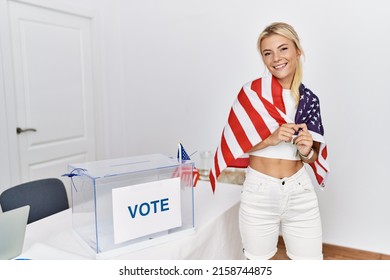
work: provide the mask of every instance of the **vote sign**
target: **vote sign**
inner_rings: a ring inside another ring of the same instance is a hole
[[[114,239],[115,244],[166,230],[182,226],[181,214],[180,191],[180,177],[118,188],[112,190],[113,219]]]

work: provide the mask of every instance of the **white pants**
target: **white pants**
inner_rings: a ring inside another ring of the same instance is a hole
[[[239,225],[244,248],[244,254],[249,259],[271,259],[277,251],[277,244],[280,231],[281,231],[286,247],[288,257],[292,259],[323,259],[322,250],[322,229],[317,197],[315,192],[309,175],[304,167],[291,177],[280,179],[263,174],[249,167],[247,170],[246,178],[241,196],[241,202],[239,216]]]

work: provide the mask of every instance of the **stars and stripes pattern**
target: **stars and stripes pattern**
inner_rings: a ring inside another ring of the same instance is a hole
[[[177,155],[178,162],[181,163],[184,161],[192,160],[190,158],[190,157],[185,150],[182,144],[180,142],[179,145]],[[198,170],[194,167],[193,166],[192,174],[192,178],[188,178],[192,181],[193,187],[195,187],[199,179],[200,175]],[[185,172],[187,171],[180,167],[181,177],[185,176],[188,174],[190,174],[190,172]]]
[[[230,111],[227,123],[223,130],[220,144],[217,149],[214,158],[214,163],[210,173],[210,181],[213,192],[215,192],[216,182],[219,175],[226,167],[239,167],[246,168],[249,164],[249,155],[245,153],[254,146],[271,135],[280,126],[285,123],[306,123],[309,130],[313,137],[313,140],[320,143],[320,147],[318,159],[309,165],[313,168],[313,170],[319,185],[323,186],[329,170],[327,147],[324,137],[324,130],[322,124],[319,101],[318,97],[302,84],[299,89],[300,93],[300,98],[294,120],[289,119],[286,113],[282,96],[282,87],[275,77],[268,75],[264,77],[245,84],[241,89]]]

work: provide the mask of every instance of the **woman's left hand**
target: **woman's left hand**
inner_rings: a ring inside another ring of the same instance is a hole
[[[297,136],[294,141],[300,154],[305,155],[305,156],[309,154],[313,146],[313,140],[312,136],[309,131],[308,132],[307,125],[304,123],[300,124],[297,125],[300,129]]]

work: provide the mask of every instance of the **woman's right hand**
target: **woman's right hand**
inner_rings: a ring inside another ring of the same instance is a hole
[[[267,144],[271,146],[279,145],[278,144],[283,141],[288,142],[292,142],[293,138],[295,134],[299,129],[299,125],[292,123],[285,123],[287,124],[283,124],[276,130],[266,139],[268,143]]]
[[[267,138],[256,145],[246,152],[249,153],[259,150],[263,149],[269,146],[273,146],[277,145],[281,142],[283,141],[288,142],[292,142],[295,132],[299,130],[299,125],[291,123],[286,123],[288,124],[283,124]]]

